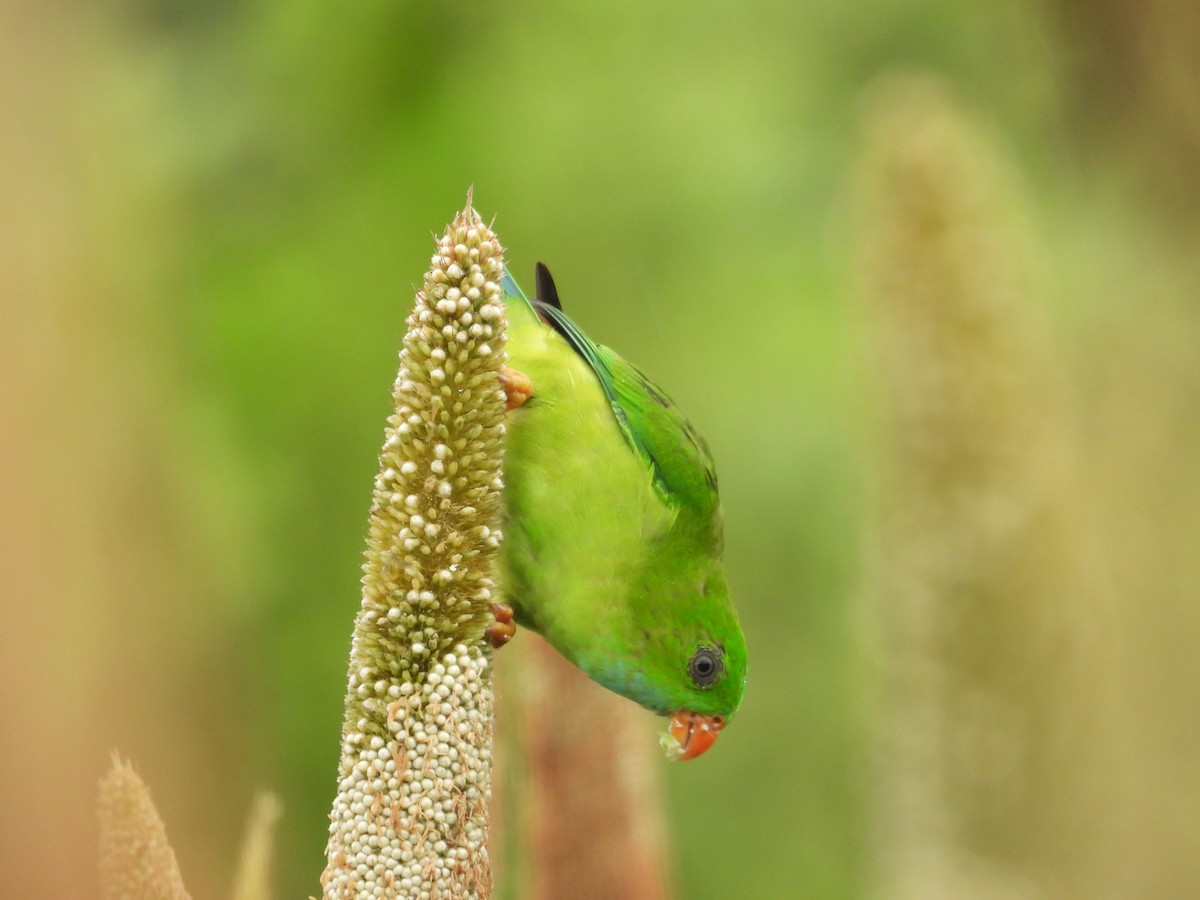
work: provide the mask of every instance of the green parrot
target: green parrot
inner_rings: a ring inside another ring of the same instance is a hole
[[[502,284],[507,310],[509,367],[503,379],[512,411],[506,440],[505,483],[506,520],[501,577],[508,606],[497,605],[497,623],[489,632],[497,646],[513,633],[512,618],[544,636],[561,654],[602,685],[672,720],[663,744],[676,759],[693,759],[709,748],[742,701],[748,656],[722,568],[723,525],[714,466],[705,442],[669,398],[639,370],[606,347],[590,340],[563,312],[550,272],[539,262],[536,272],[536,301],[530,301],[508,274]]]

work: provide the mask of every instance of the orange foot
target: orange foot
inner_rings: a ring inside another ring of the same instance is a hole
[[[498,649],[506,644],[515,635],[516,626],[513,620],[514,615],[512,607],[503,603],[492,603],[491,607],[495,621],[485,629],[485,634],[494,649]]]
[[[528,376],[514,369],[504,367],[500,374],[500,380],[506,396],[506,405],[509,410],[515,409],[523,405],[532,394],[532,383]]]

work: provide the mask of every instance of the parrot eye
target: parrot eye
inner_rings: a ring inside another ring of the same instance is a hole
[[[717,649],[701,645],[693,654],[688,663],[688,669],[689,675],[696,686],[702,688],[707,688],[719,681],[724,673],[724,665],[721,652]]]

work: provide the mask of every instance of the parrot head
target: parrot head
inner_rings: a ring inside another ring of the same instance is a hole
[[[678,572],[658,570],[646,586],[653,589],[657,602],[639,607],[650,614],[630,617],[627,644],[632,652],[599,654],[591,660],[579,661],[596,681],[671,720],[661,742],[669,757],[679,761],[694,759],[710,748],[741,704],[747,672],[747,649],[718,563],[699,582]]]
[[[670,678],[664,671],[663,676],[673,695],[664,710],[670,717],[669,727],[661,740],[668,756],[679,761],[694,759],[709,749],[740,705],[746,680],[746,650],[741,630],[729,601],[724,579],[719,572],[706,583],[703,603],[710,608],[702,610],[690,627],[674,630],[660,638],[660,642],[672,647],[675,671]]]

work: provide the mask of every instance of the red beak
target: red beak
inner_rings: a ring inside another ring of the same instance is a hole
[[[725,725],[725,719],[720,716],[709,716],[687,711],[679,711],[672,716],[669,729],[670,733],[678,743],[678,749],[673,748],[673,756],[679,761],[694,759],[702,754],[714,744],[718,735]]]

